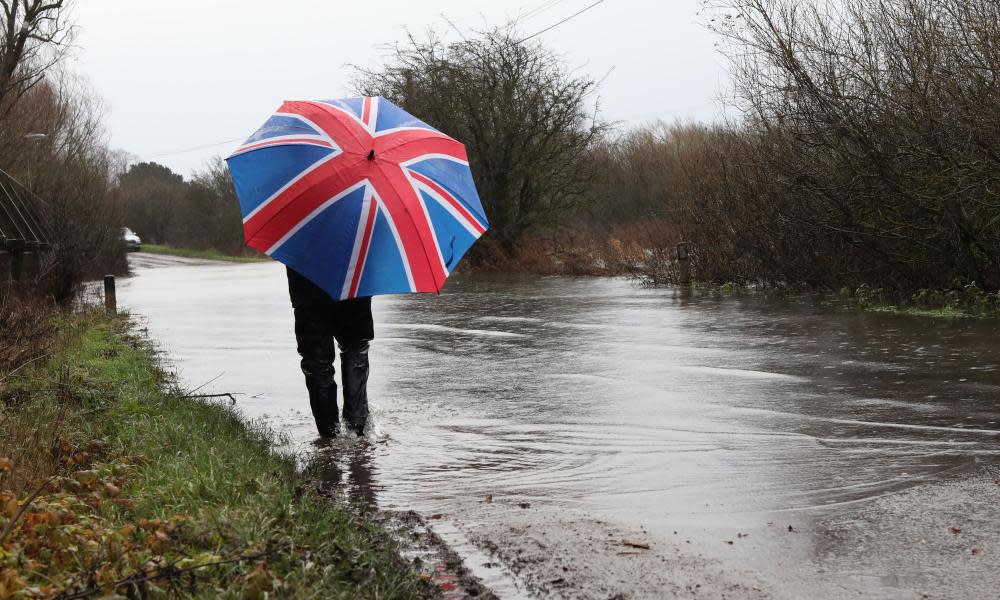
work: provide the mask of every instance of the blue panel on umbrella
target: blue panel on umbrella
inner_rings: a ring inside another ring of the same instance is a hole
[[[433,158],[409,165],[409,169],[428,177],[447,191],[479,219],[481,224],[487,225],[485,214],[472,177],[471,171],[468,166],[455,161],[442,158]]]
[[[365,191],[363,187],[339,199],[317,215],[272,253],[272,257],[289,266],[318,285],[334,298],[340,299],[359,225]]]
[[[292,117],[280,116],[275,115],[269,118],[267,122],[252,135],[244,144],[244,146],[254,142],[274,137],[285,136],[319,135],[321,133],[311,127],[301,120]]]
[[[359,228],[365,227],[367,214],[361,216],[365,193],[359,190],[298,222],[302,214],[314,209],[313,199],[318,201],[337,193],[335,182],[361,179],[372,166],[365,160],[350,160],[324,164],[341,152],[336,148],[326,148],[315,144],[289,143],[282,137],[330,136],[343,147],[356,145],[358,135],[355,120],[361,121],[368,98],[351,98],[320,101],[335,109],[313,123],[288,115],[295,113],[311,114],[318,107],[289,103],[282,108],[289,112],[274,114],[247,141],[258,149],[236,153],[227,160],[244,219],[260,210],[267,201],[290,189],[274,207],[284,218],[266,223],[266,216],[246,222],[245,232],[255,236],[255,246],[271,245],[287,231],[276,226],[294,228],[280,244],[268,250],[273,257],[312,279],[337,299],[344,294],[345,280]],[[409,166],[411,176],[429,183],[447,199],[443,204],[425,196],[428,216],[448,272],[452,271],[477,237],[478,229],[489,226],[468,165],[430,153],[431,158]],[[411,292],[407,262],[390,225],[393,218],[408,219],[408,214],[390,215],[381,206],[376,213],[364,270],[358,274],[358,296]],[[381,97],[373,102],[371,130],[383,132],[405,128],[433,128]],[[414,238],[415,261],[421,261],[420,287],[435,290],[441,279],[427,280],[422,247],[431,241]],[[463,218],[453,216],[456,206],[476,224],[467,228]],[[347,124],[320,130],[329,118]],[[434,153],[435,143],[427,144],[425,152]],[[307,187],[312,193],[305,195],[299,193]]]
[[[395,237],[383,212],[379,209],[375,222],[369,250],[357,293],[359,297],[381,294],[402,293],[407,293],[411,291]]]
[[[449,273],[453,271],[461,258],[473,244],[477,238],[458,222],[451,213],[436,200],[426,193],[421,192],[427,209],[444,262]]]
[[[355,97],[355,98],[323,100],[319,101],[321,102],[332,105],[347,111],[355,115],[359,119],[361,119],[363,115],[364,98],[360,97]]]
[[[415,128],[421,128],[433,131],[438,131],[424,122],[404,111],[384,98],[379,98],[378,105],[378,112],[376,128],[376,133],[387,130],[404,127]]]
[[[272,195],[289,183],[289,173],[300,173],[316,162],[330,155],[334,150],[317,146],[301,145],[288,145],[268,147],[236,155],[227,159],[244,218]]]

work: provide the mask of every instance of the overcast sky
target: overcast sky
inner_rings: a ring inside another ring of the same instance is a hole
[[[78,29],[72,68],[86,75],[97,92],[106,100],[113,145],[142,159],[157,161],[187,176],[216,154],[224,156],[255,130],[284,99],[314,99],[347,96],[351,91],[351,64],[378,65],[386,57],[385,46],[403,38],[407,29],[418,33],[430,26],[447,33],[443,14],[461,29],[483,28],[526,13],[520,24],[525,34],[535,33],[588,6],[595,0],[384,0],[378,2],[313,0],[80,0],[73,12]],[[723,60],[713,48],[714,38],[698,21],[699,0],[608,0],[537,38],[564,56],[569,64],[598,79],[607,75],[600,92],[603,118],[632,125],[658,119],[714,119],[721,113],[716,100],[727,84]]]

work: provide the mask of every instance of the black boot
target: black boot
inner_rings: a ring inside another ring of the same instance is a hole
[[[367,383],[369,372],[368,350],[369,346],[368,340],[362,340],[347,347],[340,345],[341,359],[341,368],[344,397],[343,417],[347,427],[360,436],[363,435],[369,414],[367,392]]]
[[[337,385],[334,380],[334,374],[332,366],[318,365],[310,365],[310,369],[303,363],[303,372],[306,378],[306,384],[309,395],[311,408],[320,437],[332,437],[336,435],[338,426]]]

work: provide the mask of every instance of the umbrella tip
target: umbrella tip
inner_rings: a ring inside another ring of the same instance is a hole
[[[374,160],[375,158],[375,151],[373,148],[369,153],[367,157],[368,160]]]

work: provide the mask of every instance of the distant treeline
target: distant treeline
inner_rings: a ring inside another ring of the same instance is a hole
[[[189,181],[158,163],[134,163],[118,180],[128,225],[146,242],[203,250],[209,249],[235,255],[244,252],[241,214],[228,170],[222,160],[215,160]]]
[[[703,13],[731,67],[736,119],[712,124],[657,124],[626,131],[602,121],[595,107],[598,85],[535,40],[524,41],[514,25],[467,35],[457,42],[411,37],[381,67],[356,69],[356,93],[385,96],[465,144],[491,228],[463,265],[474,268],[635,275],[652,282],[670,281],[675,244],[688,243],[694,277],[707,282],[816,289],[875,287],[903,296],[925,289],[1000,289],[1000,4],[985,0],[705,0]],[[32,179],[32,187],[54,203],[48,212],[60,241],[64,290],[101,260],[121,259],[116,230],[125,223],[147,241],[236,253],[243,247],[240,215],[224,163],[216,160],[188,182],[159,164],[141,163],[128,167],[104,145],[97,102],[69,78],[47,73],[23,84],[24,91],[4,101],[10,116],[0,121],[0,166]],[[48,134],[41,143],[24,141],[34,130]]]

